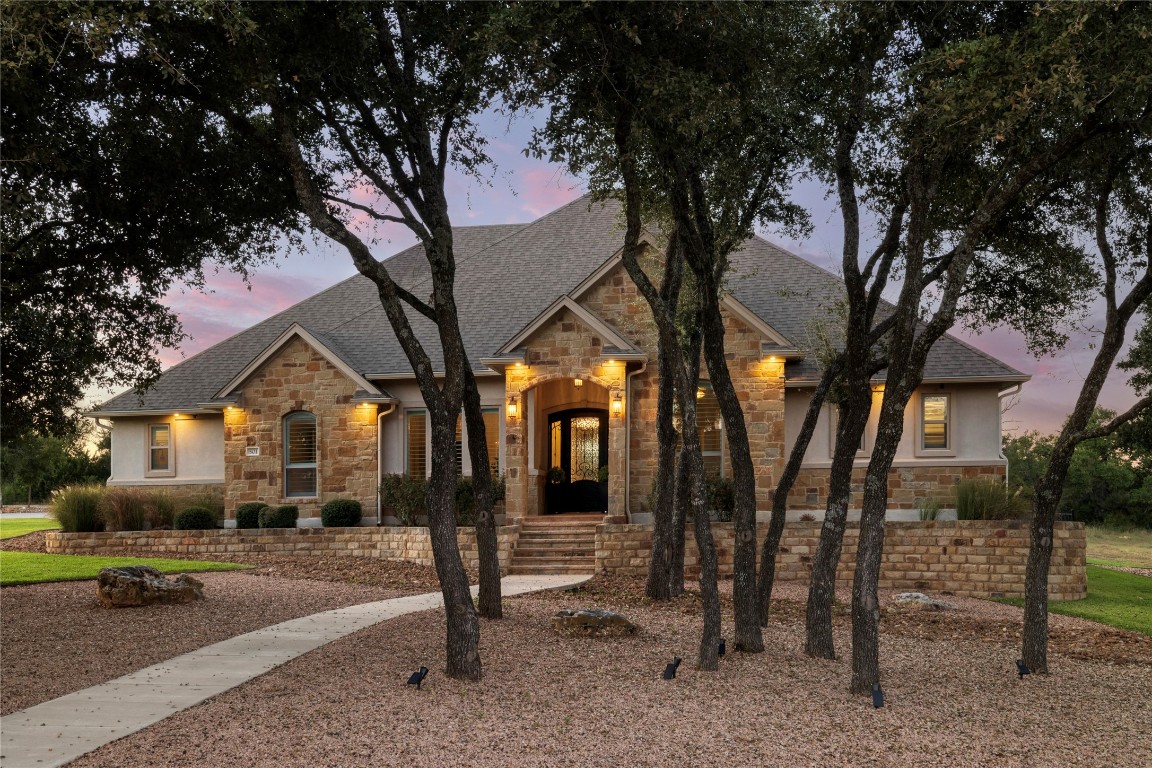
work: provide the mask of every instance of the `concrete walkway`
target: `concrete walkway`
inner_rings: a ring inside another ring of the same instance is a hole
[[[306,616],[244,634],[174,658],[111,681],[22,710],[0,718],[0,768],[43,768],[63,765],[103,745],[130,734],[239,685],[316,648],[390,618],[441,607],[442,595],[438,592],[357,605]],[[587,580],[589,576],[539,576],[521,575],[502,578],[502,595],[507,596],[572,586]]]

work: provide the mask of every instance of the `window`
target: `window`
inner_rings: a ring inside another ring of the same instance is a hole
[[[950,396],[945,393],[935,395],[923,395],[921,401],[921,450],[942,450],[946,451],[951,449],[951,438],[949,425],[950,409]]]
[[[455,426],[454,449],[454,456],[456,475],[459,477],[463,475],[463,469],[464,465],[463,460],[464,451],[463,442],[463,429],[462,424],[463,420],[462,415],[458,415]]]
[[[305,412],[299,412],[287,415],[284,420],[285,497],[313,497],[317,495],[317,440],[315,415]]]
[[[702,384],[696,391],[696,407],[697,429],[705,471],[709,477],[723,477],[723,451],[724,447],[723,422],[717,398],[710,385]],[[674,424],[678,432],[683,428],[679,414],[674,419]],[[682,442],[678,437],[677,450],[681,450]]]
[[[174,474],[173,456],[171,438],[171,424],[151,424],[148,428],[148,472],[152,474]]]
[[[406,473],[410,478],[421,479],[427,477],[428,432],[426,410],[408,410],[407,415],[407,440]]]
[[[499,455],[499,448],[500,444],[499,435],[500,407],[483,409],[482,414],[485,430],[486,441],[491,472],[494,477],[499,476],[500,472]]]

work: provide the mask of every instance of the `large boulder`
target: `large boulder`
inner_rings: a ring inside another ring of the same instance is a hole
[[[912,606],[927,611],[936,611],[955,610],[956,606],[949,602],[932,598],[927,595],[917,592],[898,593],[892,598],[892,602],[901,605]]]
[[[593,610],[587,609],[578,611],[562,610],[552,617],[552,627],[557,633],[567,637],[615,637],[633,635],[638,631],[638,627],[621,614],[604,610]]]
[[[97,597],[105,607],[132,607],[156,604],[178,604],[204,599],[203,583],[186,574],[180,574],[170,580],[153,567],[141,565],[117,568],[113,567],[103,568],[98,575]]]

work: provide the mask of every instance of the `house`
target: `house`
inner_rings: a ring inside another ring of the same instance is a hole
[[[555,512],[604,512],[634,522],[646,522],[657,453],[654,434],[656,343],[650,312],[619,262],[623,234],[617,205],[592,203],[586,196],[528,224],[462,227],[456,231],[458,301],[465,341],[479,385],[494,469],[506,478],[508,522]],[[382,310],[373,283],[356,275],[171,368],[142,396],[124,392],[88,415],[113,423],[111,485],[168,489],[177,495],[220,490],[231,518],[237,505],[252,501],[299,504],[303,525],[316,524],[322,503],[345,496],[363,502],[367,523],[380,519],[379,478],[384,474],[426,475],[429,470],[429,429],[419,390]],[[770,495],[799,428],[818,370],[813,347],[842,294],[838,278],[758,237],[735,255],[724,303],[730,369],[743,402],[756,466],[758,510],[770,510]],[[1029,378],[957,339],[945,336],[931,351],[922,386],[909,405],[902,443],[891,474],[890,516],[914,518],[918,499],[933,497],[949,508],[958,478],[1005,475],[1000,432],[1001,399]],[[790,514],[821,513],[826,499],[835,413],[829,405],[821,419],[790,501]],[[723,423],[706,380],[697,392],[706,464],[714,474],[729,474]],[[415,246],[387,260],[393,279],[417,296],[429,291],[428,271],[421,250]],[[439,355],[433,324],[410,312],[415,329],[436,363]],[[873,423],[860,448],[857,471],[862,475],[871,446]],[[466,450],[458,449],[462,474],[473,473]]]

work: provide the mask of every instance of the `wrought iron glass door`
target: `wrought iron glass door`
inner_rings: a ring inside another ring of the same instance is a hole
[[[546,491],[547,513],[604,511],[605,507],[600,479],[601,468],[607,466],[608,414],[606,410],[581,409],[560,412],[549,416],[549,469],[560,468],[562,477],[550,471]]]

